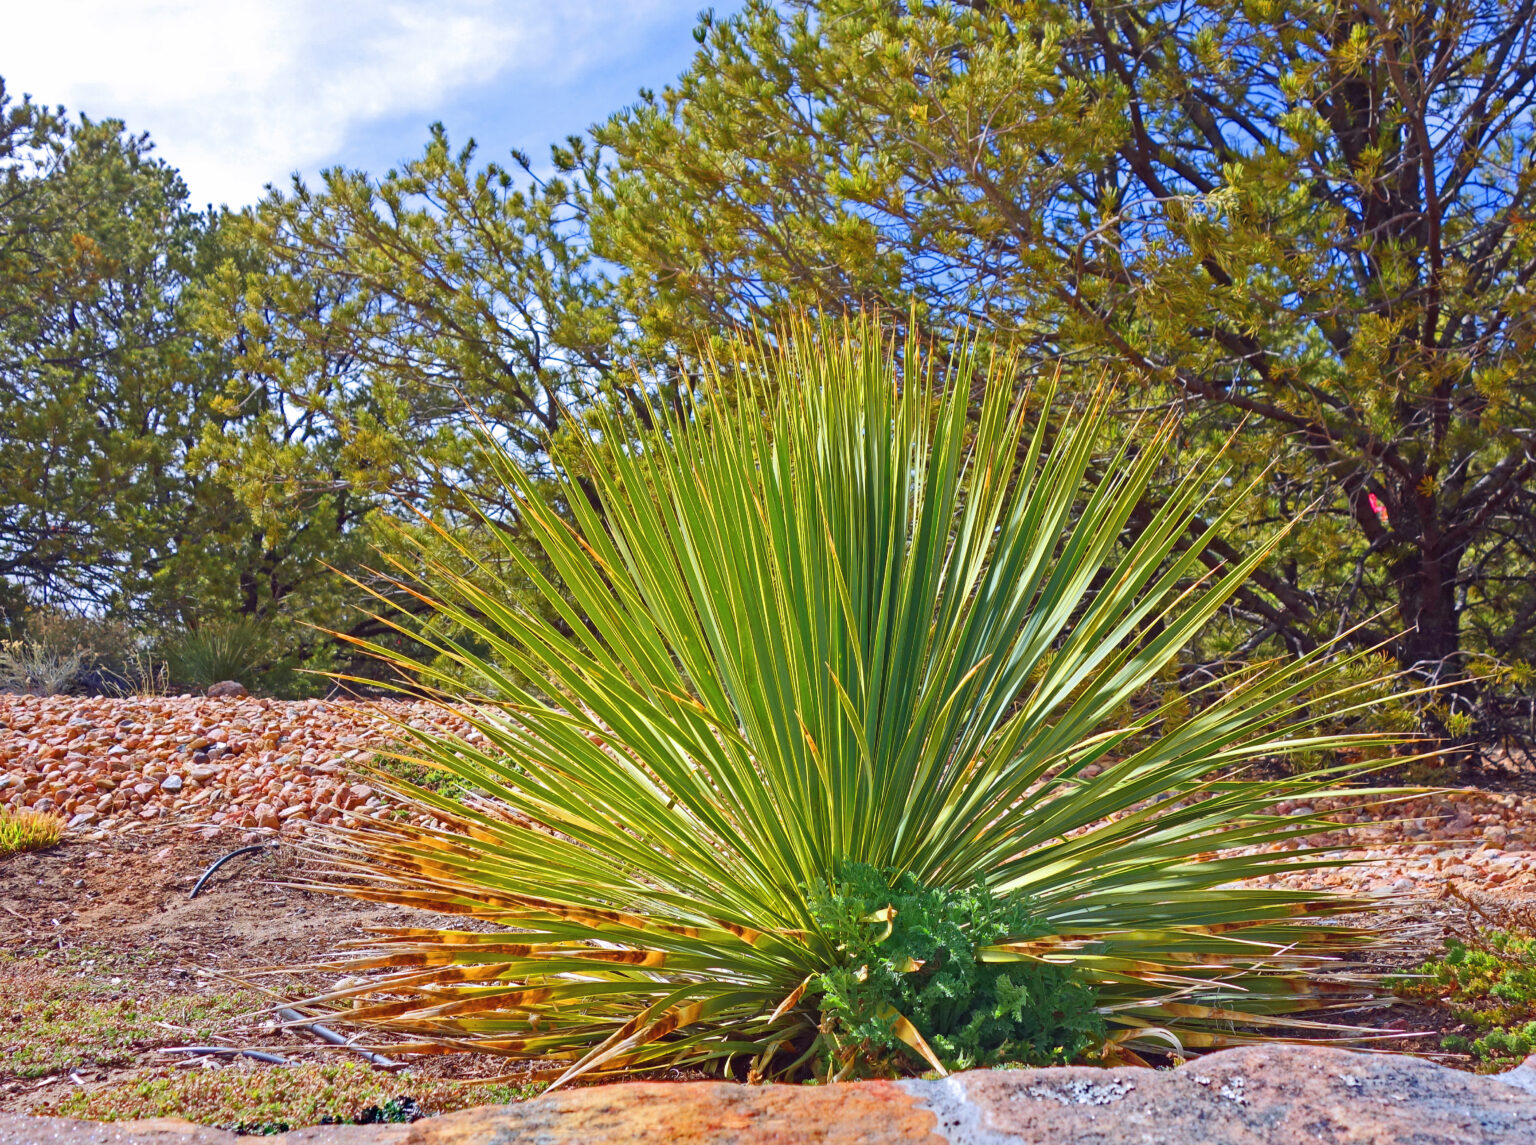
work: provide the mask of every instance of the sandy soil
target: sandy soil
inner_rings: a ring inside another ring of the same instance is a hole
[[[189,1044],[188,1030],[168,1027],[134,1045],[127,1063],[38,1079],[18,1076],[6,1063],[21,1047],[7,1044],[6,1014],[19,1019],[19,1007],[39,989],[79,985],[103,1005],[125,999],[141,1009],[159,1002],[249,994],[250,1007],[217,1020],[219,1042],[277,1053],[292,1061],[353,1058],[349,1051],[326,1048],[305,1032],[281,1029],[261,1010],[263,989],[287,991],[288,997],[334,982],[336,972],[273,976],[260,971],[318,961],[344,940],[364,937],[369,926],[462,925],[437,916],[291,889],[278,882],[299,872],[299,859],[289,846],[235,859],[219,870],[194,900],[187,897],[200,873],[214,860],[243,844],[263,840],[261,833],[225,832],[210,841],[184,828],[169,827],[139,836],[114,836],[104,841],[67,841],[55,849],[0,859],[0,1109],[27,1110],[56,1100],[61,1085],[102,1086],[181,1059],[157,1052],[163,1047]],[[411,1069],[431,1075],[474,1078],[506,1072],[506,1063],[474,1054],[413,1060]],[[236,1063],[226,1059],[202,1063],[214,1068]]]

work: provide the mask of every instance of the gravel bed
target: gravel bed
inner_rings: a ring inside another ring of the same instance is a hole
[[[264,828],[296,834],[307,826],[371,815],[387,807],[388,797],[369,783],[362,766],[399,739],[398,724],[475,736],[452,713],[432,705],[399,701],[286,701],[184,697],[77,698],[0,694],[0,803],[56,811],[85,839],[177,824],[215,829]],[[1462,787],[1372,809],[1337,799],[1277,807],[1279,814],[1329,813],[1340,826],[1290,845],[1324,847],[1339,858],[1370,862],[1328,871],[1271,876],[1268,882],[1421,897],[1463,880],[1477,889],[1536,894],[1536,797]]]
[[[0,803],[50,810],[67,818],[71,830],[89,836],[179,823],[224,828],[296,829],[378,812],[389,801],[367,781],[363,766],[400,739],[397,723],[444,732],[469,733],[469,727],[434,705],[397,701],[337,702],[185,697],[78,698],[0,695]]]

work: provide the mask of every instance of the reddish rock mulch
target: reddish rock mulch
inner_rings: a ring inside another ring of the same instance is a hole
[[[109,698],[45,697],[0,694],[0,803],[55,811],[88,837],[104,832],[129,832],[170,822],[232,828],[303,826],[376,810],[386,801],[358,772],[363,764],[401,739],[397,723],[444,732],[469,733],[468,727],[434,705],[389,701],[341,702],[149,697]]]

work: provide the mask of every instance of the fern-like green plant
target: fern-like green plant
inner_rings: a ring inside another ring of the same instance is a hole
[[[1334,922],[1367,901],[1240,883],[1277,870],[1325,861],[1300,843],[1319,821],[1268,814],[1274,804],[1334,789],[1360,766],[1340,764],[1273,782],[1241,777],[1246,764],[1326,751],[1353,757],[1391,737],[1315,730],[1322,711],[1335,728],[1363,685],[1350,657],[1330,648],[1179,697],[1176,722],[1131,706],[1267,555],[1207,575],[1199,553],[1226,525],[1208,494],[1226,475],[1213,466],[1188,475],[1138,526],[1131,523],[1171,445],[1172,422],[1133,432],[1103,454],[1109,396],[1101,393],[1054,416],[1050,390],[1015,393],[1016,370],[964,349],[937,370],[918,342],[886,346],[869,324],[840,331],[792,331],[779,350],[740,346],[727,388],[707,383],[691,407],[649,409],[639,430],[600,410],[585,417],[568,472],[552,492],[500,453],[495,460],[547,567],[508,542],[504,557],[541,591],[553,621],[513,604],[494,567],[437,566],[435,591],[419,589],[425,550],[401,558],[397,582],[466,638],[435,637],[383,606],[381,616],[429,645],[417,660],[363,645],[429,686],[485,681],[460,709],[481,736],[473,742],[416,732],[404,757],[462,780],[462,789],[402,791],[446,826],[427,830],[382,822],[333,836],[323,853],[336,877],[314,885],[497,925],[456,930],[400,929],[369,939],[344,968],[369,978],[310,1003],[352,1024],[407,1035],[401,1050],[457,1048],[568,1063],[563,1078],[673,1066],[729,1069],[757,1078],[830,1077],[998,1060],[1134,1060],[1273,1037],[1330,1037],[1336,1028],[1299,1015],[1361,1000],[1359,985],[1318,976],[1370,933]]]

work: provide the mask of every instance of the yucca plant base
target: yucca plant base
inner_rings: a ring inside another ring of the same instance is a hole
[[[541,563],[508,542],[499,568],[462,549],[419,590],[425,548],[398,558],[396,582],[446,622],[427,631],[381,608],[381,619],[428,642],[420,660],[362,643],[421,686],[439,686],[479,734],[473,743],[408,731],[402,758],[457,778],[444,792],[394,785],[442,828],[380,823],[334,834],[322,849],[329,890],[477,919],[476,927],[387,931],[359,945],[341,988],[310,1003],[358,1026],[405,1037],[396,1050],[476,1050],[565,1065],[562,1080],[684,1066],[756,1079],[837,1078],[1010,1062],[1139,1061],[1263,1039],[1346,1036],[1326,1012],[1374,997],[1337,960],[1374,936],[1337,918],[1373,904],[1244,883],[1274,870],[1323,862],[1310,850],[1278,850],[1319,829],[1315,819],[1269,815],[1275,803],[1342,791],[1392,736],[1318,730],[1363,713],[1377,684],[1337,648],[1215,682],[1177,715],[1133,705],[1267,554],[1208,575],[1199,553],[1225,526],[1209,495],[1225,475],[1214,466],[1188,475],[1138,530],[1128,524],[1167,454],[1170,427],[1115,437],[1102,399],[1053,417],[1049,392],[1013,397],[1013,367],[963,352],[945,364],[943,385],[915,342],[894,350],[868,325],[834,333],[793,331],[777,352],[740,348],[729,374],[684,410],[656,407],[643,430],[593,413],[561,487],[552,494],[501,453],[495,457]],[[1243,777],[1252,763],[1298,754],[1359,760],[1272,782]],[[543,613],[517,607],[505,567],[544,596]]]

